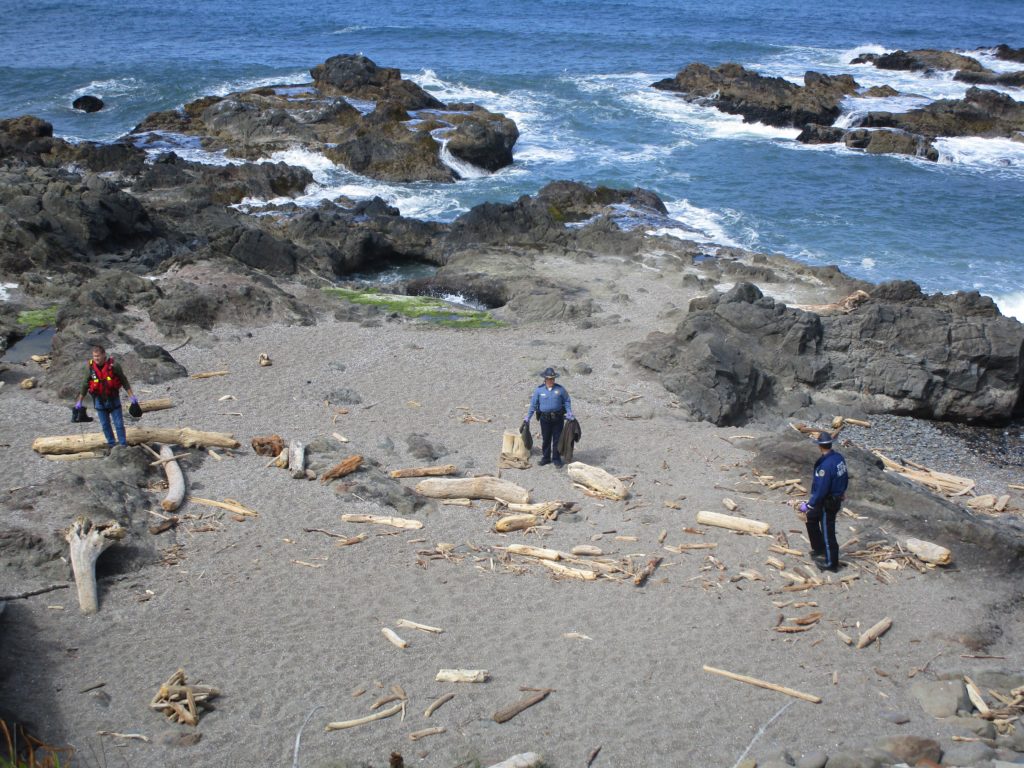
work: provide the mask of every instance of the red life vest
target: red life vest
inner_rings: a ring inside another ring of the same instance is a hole
[[[114,360],[109,356],[102,367],[97,366],[95,362],[90,360],[89,364],[90,378],[88,390],[91,395],[105,398],[115,397],[123,384],[114,372]]]

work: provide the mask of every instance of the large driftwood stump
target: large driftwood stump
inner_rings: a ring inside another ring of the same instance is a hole
[[[174,511],[181,505],[185,495],[185,482],[181,468],[173,458],[174,454],[171,446],[163,445],[160,451],[161,459],[165,460],[163,464],[167,476],[168,492],[165,498],[161,503],[161,507],[166,511]]]
[[[114,521],[95,526],[90,519],[80,515],[74,522],[65,536],[70,545],[70,555],[73,572],[76,583],[81,612],[87,614],[97,613],[98,608],[97,586],[95,570],[96,561],[101,553],[126,535],[127,531]]]
[[[288,470],[294,479],[301,479],[305,478],[305,446],[301,441],[293,439],[289,444],[288,449]]]
[[[529,503],[529,492],[521,487],[510,482],[490,476],[471,478],[440,478],[423,480],[415,486],[415,492],[423,496],[434,498],[462,498],[499,500],[517,503]]]
[[[567,467],[567,472],[571,480],[575,483],[583,486],[597,496],[611,500],[623,500],[629,494],[623,482],[603,469],[580,462],[572,462]]]
[[[187,447],[208,447],[237,448],[241,445],[229,433],[206,432],[188,428],[151,428],[133,427],[125,430],[128,444],[157,443],[175,444]],[[41,454],[65,454],[104,449],[107,445],[106,440],[101,432],[78,435],[72,435],[36,438],[31,446],[33,450]]]

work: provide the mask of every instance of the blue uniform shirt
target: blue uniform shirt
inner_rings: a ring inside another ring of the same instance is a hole
[[[573,419],[570,396],[564,387],[556,383],[550,390],[545,384],[539,385],[532,394],[529,411],[525,421],[529,421],[535,412],[546,413],[564,411],[568,419]]]
[[[817,510],[827,496],[841,497],[845,494],[848,484],[848,475],[846,463],[842,455],[835,451],[831,451],[817,460],[814,466],[813,481],[808,507]]]

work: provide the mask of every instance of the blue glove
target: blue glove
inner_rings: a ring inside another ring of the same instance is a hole
[[[802,502],[799,507],[800,512],[805,513],[807,513],[809,508],[806,502]]]
[[[566,419],[569,420],[574,420],[574,415],[571,413],[567,413],[566,415]]]
[[[77,408],[81,408],[82,404],[82,398],[79,398],[76,402],[74,407]]]
[[[132,403],[138,403],[138,399],[137,396],[132,395],[130,401]]]

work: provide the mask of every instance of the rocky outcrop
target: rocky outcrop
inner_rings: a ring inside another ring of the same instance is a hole
[[[982,72],[989,71],[975,58],[949,51],[926,49],[918,49],[909,51],[898,50],[885,54],[866,53],[851,60],[850,64],[860,64],[869,63],[880,69],[900,71],[916,71],[928,73],[935,71],[961,71]]]
[[[1024,325],[999,315],[992,301],[975,293],[926,297],[914,283],[882,284],[870,300],[849,313],[821,316],[780,304],[749,283],[740,283],[724,295],[717,293],[692,301],[689,313],[673,334],[653,333],[633,356],[639,365],[657,373],[665,387],[678,396],[693,417],[720,425],[742,424],[754,416],[793,412],[808,403],[808,399],[855,404],[865,410],[980,423],[1005,421],[1024,410]]]
[[[984,85],[1021,88],[1019,87],[1024,87],[1024,71],[1020,71],[1004,73],[978,72],[968,71],[960,71],[954,76],[954,80],[965,82],[977,85]]]
[[[1005,44],[998,44],[994,50],[996,57],[1001,60],[1007,61],[1024,62],[1024,48],[1019,48],[1015,49]]]
[[[974,514],[953,502],[935,495],[923,487],[893,473],[884,472],[879,458],[866,451],[841,441],[837,448],[843,454],[849,469],[851,483],[847,498],[851,506],[870,518],[871,524],[901,537],[910,536],[935,542],[952,549],[959,567],[1016,573],[1024,562],[1024,526],[1017,522]],[[787,427],[783,434],[736,443],[756,454],[754,465],[762,472],[787,477],[805,477],[820,454],[816,445]],[[862,541],[872,537],[862,533]]]
[[[447,141],[452,155],[492,172],[510,164],[518,131],[513,121],[475,105],[445,105],[413,82],[403,79],[398,69],[380,67],[366,57],[340,54],[311,69],[312,85],[285,85],[265,87],[221,97],[204,97],[185,105],[181,110],[153,113],[132,131],[143,140],[155,132],[199,136],[205,148],[254,161],[294,146],[320,152],[356,173],[388,181],[455,181],[459,176],[441,159],[441,141]],[[347,100],[372,103],[374,108],[366,115]]]
[[[93,113],[104,109],[104,102],[98,97],[91,95],[84,95],[75,99],[72,104],[72,108],[88,113]]]
[[[972,87],[966,93],[962,100],[938,100],[922,108],[905,113],[871,112],[861,121],[861,127],[873,128],[895,128],[930,138],[941,136],[975,136],[988,138],[1009,137],[1015,133],[1024,130],[1024,105],[1005,94],[990,90]]]
[[[843,133],[841,139],[848,148],[865,150],[868,154],[900,154],[920,157],[934,162],[938,160],[939,154],[929,139],[903,130],[858,128]]]
[[[807,123],[832,124],[840,113],[840,103],[843,97],[857,92],[859,86],[850,75],[830,76],[812,72],[806,73],[803,87],[779,77],[765,77],[735,64],[724,64],[713,69],[704,64],[696,63],[687,66],[674,77],[652,84],[655,88],[679,93],[690,99],[713,106],[724,112],[741,115],[746,122],[759,122],[774,126],[803,128]]]

